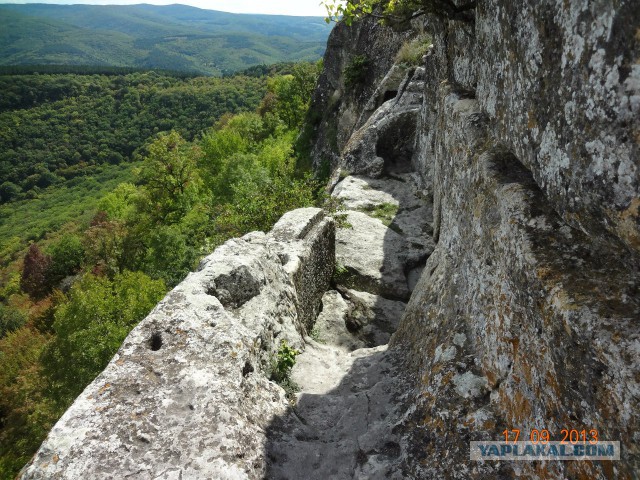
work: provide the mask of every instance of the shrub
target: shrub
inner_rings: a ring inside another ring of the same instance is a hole
[[[283,340],[273,362],[271,374],[271,379],[280,385],[284,389],[287,394],[287,397],[291,400],[295,392],[299,390],[299,388],[290,378],[292,368],[293,368],[296,362],[296,356],[300,354],[299,351],[289,346],[285,339]]]
[[[432,38],[428,35],[424,34],[416,37],[404,43],[396,55],[396,63],[405,64],[411,66],[419,65],[422,61],[422,57],[426,54],[429,48],[432,44]]]
[[[363,84],[365,82],[369,68],[370,62],[369,58],[363,55],[355,55],[344,70],[344,78],[345,86],[350,87],[356,87]]]

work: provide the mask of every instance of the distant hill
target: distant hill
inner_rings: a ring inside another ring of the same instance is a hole
[[[263,15],[233,14],[180,5],[159,6],[151,5],[101,6],[94,5],[4,4],[0,6],[0,65],[102,65],[187,71],[215,75],[237,71],[257,64],[319,59],[323,55],[330,28],[321,17],[298,17]]]

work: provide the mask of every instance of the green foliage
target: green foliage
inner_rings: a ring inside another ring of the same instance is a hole
[[[200,180],[196,170],[199,153],[197,148],[188,144],[177,132],[172,131],[168,134],[162,134],[153,142],[149,145],[147,154],[140,173],[140,179],[143,186],[143,206],[154,223],[170,225],[177,223],[195,203],[200,186]]]
[[[10,201],[16,198],[21,191],[20,187],[12,182],[6,181],[0,185],[0,203],[5,203]]]
[[[109,278],[87,275],[72,287],[69,296],[69,300],[57,309],[53,326],[56,334],[47,352],[46,366],[49,376],[54,380],[53,385],[56,391],[56,398],[67,405],[101,372],[115,353],[130,330],[138,323],[165,294],[166,288],[162,281],[153,280],[141,272],[125,272],[115,276],[112,282]]]
[[[26,315],[16,308],[0,304],[0,339],[7,334],[16,330],[24,325],[27,319]]]
[[[347,267],[340,262],[336,262],[336,263],[332,279],[332,282],[337,285],[342,285],[350,288],[354,287],[355,276],[353,272]]]
[[[160,278],[168,285],[173,286],[178,284],[196,265],[200,252],[188,243],[188,235],[181,232],[177,226],[162,226],[154,230],[150,237],[143,268],[153,278]]]
[[[329,0],[322,2],[326,7],[328,16],[325,19],[326,23],[330,23],[332,21],[343,21],[346,25],[351,26],[354,20],[361,17],[361,16],[370,14],[373,12],[373,8],[380,3],[378,0],[352,0],[345,2],[338,0]]]
[[[401,63],[410,66],[414,66],[418,65],[422,62],[422,58],[427,52],[432,43],[432,39],[430,35],[422,34],[404,43],[396,55],[396,63]]]
[[[80,237],[76,235],[69,234],[65,234],[48,247],[48,253],[51,259],[48,275],[54,284],[58,282],[67,276],[77,273],[80,269],[83,263],[85,255],[85,250]]]
[[[343,229],[354,228],[348,221],[348,217],[347,213],[339,213],[347,211],[343,200],[325,193],[322,198],[322,207],[327,213],[333,217],[337,228],[345,228]]]
[[[280,385],[285,391],[289,399],[292,400],[295,392],[299,391],[299,387],[297,385],[291,378],[291,371],[296,362],[296,356],[301,353],[299,351],[289,346],[285,339],[283,340],[272,364],[271,379]]]
[[[129,180],[133,177],[132,171],[134,164],[117,165],[99,169],[92,175],[90,170],[86,172],[86,176],[76,178],[74,184],[60,185],[39,193],[37,198],[21,200],[0,206],[0,243],[9,242],[18,238],[18,242],[12,244],[12,248],[18,250],[24,247],[25,242],[31,240],[39,240],[45,237],[47,233],[57,230],[70,221],[74,221],[81,224],[88,223],[95,210],[100,197],[113,189],[120,183]]]
[[[309,335],[312,339],[318,343],[325,343],[321,333],[319,325],[315,324],[312,329]]]
[[[135,185],[126,182],[120,184],[112,191],[101,198],[97,204],[97,210],[106,213],[108,219],[124,221],[132,220],[136,211],[136,204],[142,201],[139,197],[143,194]]]
[[[0,339],[0,426],[0,478],[13,478],[38,447],[55,421],[62,412],[47,395],[47,384],[40,361],[40,357],[48,342],[48,337],[32,329],[23,327]]]
[[[149,138],[138,151],[136,175],[132,164],[112,165],[108,154],[105,166],[78,165],[72,176],[68,169],[56,170],[63,179],[44,191],[35,183],[29,194],[39,198],[13,201],[0,207],[0,216],[14,225],[0,224],[0,268],[0,298],[4,303],[0,309],[1,346],[7,345],[8,356],[0,349],[0,367],[5,360],[17,366],[0,380],[0,415],[0,475],[13,476],[45,436],[47,430],[82,389],[103,369],[128,333],[170,287],[181,281],[202,255],[229,238],[255,230],[267,231],[287,210],[317,204],[318,183],[295,169],[299,161],[293,148],[308,107],[307,97],[318,70],[307,65],[282,67],[280,80],[271,83],[270,97],[256,113],[225,114],[199,140],[189,141],[194,132],[148,132]],[[297,352],[284,344],[273,369],[290,396],[296,387],[288,376]],[[43,281],[23,282],[23,289],[38,284],[47,287],[32,300],[20,291],[20,279],[26,275],[19,260],[25,255],[23,234],[32,236],[34,241],[26,277]],[[155,77],[158,81],[145,84],[145,90],[160,90],[181,80]],[[83,80],[65,86],[53,96],[84,86]],[[45,164],[38,163],[30,175],[43,175]],[[39,299],[57,285],[69,294],[56,289],[46,297]],[[121,85],[128,81],[123,77],[111,80]],[[129,91],[131,100],[136,105],[136,91]],[[266,86],[266,79],[254,79],[258,85]],[[45,223],[44,215],[51,217],[51,223]],[[179,111],[170,101],[168,108]],[[99,142],[100,130],[93,132]],[[125,115],[135,116],[135,108]],[[139,184],[129,183],[135,177]]]
[[[366,80],[370,62],[369,58],[363,55],[357,55],[352,57],[349,63],[344,70],[344,78],[345,86],[353,88],[363,84]]]
[[[389,203],[382,203],[384,204],[376,205],[371,208],[364,208],[363,210],[369,215],[373,217],[381,220],[384,225],[389,226],[393,221],[398,211],[398,205],[393,204]]]
[[[471,12],[476,6],[476,1],[472,0],[462,4],[453,0],[348,0],[344,1],[332,0],[322,1],[327,10],[326,22],[341,21],[350,26],[356,20],[368,15],[374,15],[385,23],[398,24],[405,24],[412,19],[427,14],[435,15],[447,19],[468,22],[474,21]]]
[[[273,77],[268,80],[267,87],[268,93],[261,105],[260,112],[263,116],[271,113],[289,129],[297,129],[301,128],[309,107],[312,92],[319,73],[319,64],[301,63],[294,66],[291,74]]]
[[[120,6],[116,9],[102,6],[4,5],[0,8],[0,65],[50,64],[108,66],[131,67],[186,71],[209,75],[222,75],[255,65],[288,61],[315,60],[323,55],[330,28],[323,25],[318,18],[230,14],[177,5],[167,6],[136,5]]]
[[[121,76],[37,75],[0,77],[0,90],[4,91],[0,105],[0,175],[5,181],[0,187],[1,202],[37,196],[50,185],[71,187],[86,176],[98,174],[98,165],[109,166],[132,160],[137,152],[153,134],[174,129],[189,141],[201,131],[210,126],[226,112],[232,113],[257,107],[266,89],[266,78],[237,77],[221,79],[209,78],[178,79],[147,72]]]

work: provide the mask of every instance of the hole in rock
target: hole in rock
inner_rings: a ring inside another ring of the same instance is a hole
[[[383,103],[396,97],[398,93],[397,91],[393,90],[389,90],[384,93],[383,102]]]
[[[154,332],[151,336],[148,343],[149,343],[149,348],[153,351],[157,351],[161,349],[163,345],[162,335],[158,332]]]
[[[245,377],[254,371],[254,368],[251,363],[247,361],[244,366],[242,370],[242,374],[244,378]]]
[[[522,164],[514,154],[506,150],[497,152],[493,155],[492,170],[496,173],[498,182],[502,184],[517,183],[537,188],[535,190],[540,190],[535,180],[531,171],[523,164]]]

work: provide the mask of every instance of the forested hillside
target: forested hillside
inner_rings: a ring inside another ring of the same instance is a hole
[[[305,162],[296,148],[318,72],[318,65],[305,63],[269,69],[252,69],[251,74],[224,79],[200,78],[182,79],[150,73],[138,73],[122,76],[37,75],[0,78],[5,95],[1,107],[3,154],[11,147],[1,164],[8,179],[2,186],[6,201],[0,211],[0,478],[12,478],[37,448],[49,429],[86,385],[102,370],[133,326],[212,249],[229,238],[254,230],[268,230],[285,211],[318,202],[316,182],[298,168]],[[268,76],[259,76],[260,70],[271,70]]]
[[[179,5],[162,6],[146,5],[114,6],[30,4],[26,5],[0,5],[0,65],[48,64],[69,65],[99,65],[122,66],[189,71],[212,75],[228,74],[256,64],[305,60],[316,61],[322,56],[330,28],[321,17],[296,17],[261,15],[232,14]]]
[[[122,76],[90,75],[46,75],[0,76],[0,89],[3,93],[0,103],[0,177],[14,185],[6,185],[0,192],[2,203],[11,200],[13,195],[29,196],[32,191],[85,174],[89,166],[104,164],[118,164],[130,157],[153,133],[175,129],[188,139],[210,125],[224,113],[255,109],[267,88],[264,78],[237,76],[230,79],[203,78],[179,79],[148,72]]]

